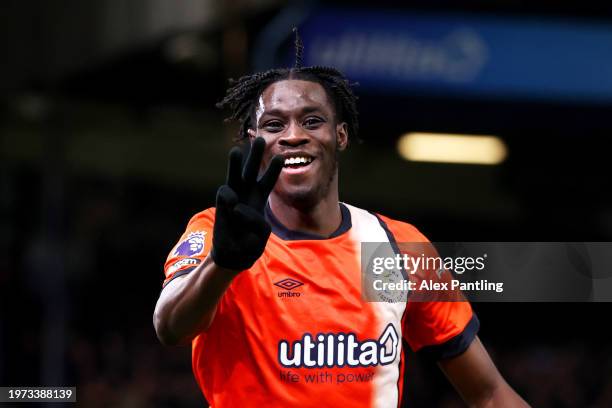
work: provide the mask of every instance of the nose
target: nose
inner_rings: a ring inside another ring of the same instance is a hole
[[[289,127],[284,133],[279,140],[279,144],[283,146],[290,147],[295,147],[304,145],[309,142],[309,137],[307,133],[296,123],[292,122]]]

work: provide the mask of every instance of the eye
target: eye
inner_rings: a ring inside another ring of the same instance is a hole
[[[308,117],[303,123],[303,125],[307,128],[312,129],[316,128],[322,124],[324,122],[322,118],[316,117]]]
[[[263,124],[262,129],[263,129],[269,132],[278,132],[282,130],[283,128],[283,123],[277,120],[272,120],[274,121],[269,121]]]

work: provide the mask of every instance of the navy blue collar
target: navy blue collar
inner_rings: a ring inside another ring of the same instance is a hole
[[[284,240],[323,240],[336,237],[344,233],[350,229],[352,225],[350,211],[343,203],[339,203],[341,211],[342,220],[340,226],[333,233],[328,236],[324,236],[312,233],[291,230],[284,226],[274,215],[268,203],[265,208],[265,216],[271,227],[273,233]]]

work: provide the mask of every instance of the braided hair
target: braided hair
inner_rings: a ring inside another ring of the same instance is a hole
[[[358,131],[358,114],[356,104],[357,98],[351,89],[356,83],[350,83],[342,73],[335,68],[322,66],[303,67],[303,44],[296,28],[294,28],[295,38],[295,63],[293,68],[277,68],[249,75],[243,76],[237,80],[230,79],[230,85],[223,100],[215,105],[221,109],[228,107],[231,113],[225,121],[238,121],[240,126],[237,140],[242,140],[249,137],[247,131],[249,127],[254,126],[255,108],[258,98],[268,86],[278,81],[290,79],[311,81],[322,85],[334,107],[337,122],[347,122],[348,134],[351,138],[356,139]]]

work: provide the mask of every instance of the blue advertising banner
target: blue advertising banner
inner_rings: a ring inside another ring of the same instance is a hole
[[[546,20],[530,18],[506,18],[490,16],[435,14],[412,14],[331,9],[314,12],[299,27],[306,46],[304,59],[305,65],[324,65],[337,67],[351,79],[360,83],[362,89],[383,92],[441,94],[447,95],[566,100],[580,100],[592,102],[612,102],[612,24],[594,23],[566,20]]]

